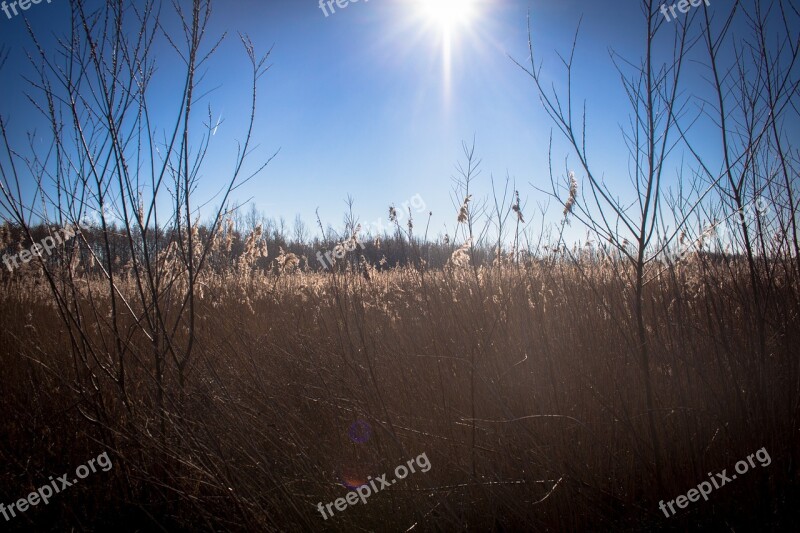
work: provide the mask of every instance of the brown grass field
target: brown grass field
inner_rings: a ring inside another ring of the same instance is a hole
[[[3,502],[34,489],[55,472],[67,471],[108,449],[115,468],[94,475],[34,514],[27,513],[10,525],[24,531],[50,523],[101,531],[125,518],[125,530],[378,531],[427,530],[543,531],[713,529],[727,523],[732,530],[787,530],[797,525],[798,397],[798,305],[796,280],[777,276],[766,314],[766,351],[760,355],[743,265],[695,256],[658,272],[644,294],[657,432],[663,447],[663,491],[658,490],[647,426],[642,377],[629,324],[625,265],[586,257],[572,263],[558,260],[431,271],[403,268],[371,273],[369,281],[355,270],[323,275],[309,271],[207,276],[197,301],[194,356],[181,371],[166,358],[160,382],[153,377],[153,345],[124,311],[113,323],[103,281],[75,265],[59,283],[73,292],[74,315],[84,322],[65,327],[43,276],[35,268],[6,280],[2,300],[2,394],[7,432],[1,449]],[[365,481],[425,452],[432,467],[324,521],[315,506],[345,495],[342,478]],[[672,499],[764,446],[772,459],[665,522],[657,502]],[[114,327],[126,334],[123,387],[112,344]],[[359,418],[371,424],[372,438],[361,444],[348,438],[348,427]],[[116,281],[131,300],[137,292],[132,278]],[[166,312],[178,304],[164,300]],[[171,342],[186,343],[179,333]]]

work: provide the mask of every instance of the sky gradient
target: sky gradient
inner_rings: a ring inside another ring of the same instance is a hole
[[[207,46],[224,31],[229,34],[204,71],[202,113],[209,104],[219,121],[198,193],[201,200],[209,201],[230,174],[238,141],[244,136],[249,110],[249,65],[237,33],[248,34],[261,54],[272,47],[271,68],[260,84],[253,164],[281,150],[264,174],[238,191],[233,199],[243,202],[251,198],[258,208],[274,218],[282,216],[290,223],[298,213],[313,230],[316,209],[324,222],[340,228],[347,195],[355,198],[355,212],[363,222],[386,217],[389,203],[401,204],[418,194],[432,213],[431,236],[453,230],[457,213],[450,195],[455,163],[462,160],[461,142],[474,139],[482,163],[476,198],[488,194],[491,176],[500,184],[509,175],[520,192],[530,221],[535,206],[547,199],[532,186],[548,188],[548,140],[553,126],[541,107],[531,79],[509,58],[528,64],[526,16],[530,11],[534,43],[545,81],[559,91],[564,89],[564,77],[556,51],[567,55],[577,26],[581,21],[573,83],[576,103],[586,102],[588,114],[588,143],[592,161],[613,189],[621,194],[630,189],[627,152],[619,129],[628,123],[631,109],[608,50],[613,49],[636,63],[642,55],[645,28],[639,2],[543,1],[482,0],[477,3],[475,20],[453,29],[448,77],[440,27],[426,23],[415,0],[363,0],[326,16],[313,0],[224,0],[215,3]],[[2,94],[0,109],[18,140],[31,128],[47,134],[42,122],[23,96],[28,87],[22,76],[31,72],[24,51],[32,49],[20,16],[10,20],[0,13],[0,43],[9,47],[9,60],[0,74]],[[179,98],[181,64],[163,39],[157,49],[159,69],[150,95],[153,108],[171,118]],[[59,35],[69,30],[69,8],[66,0],[34,5],[25,13],[38,35]],[[557,133],[553,160],[557,176],[563,178],[564,160],[569,153]],[[700,68],[683,89],[689,95],[709,90]],[[551,206],[548,220],[558,221],[562,207]],[[169,128],[170,121],[155,126]]]

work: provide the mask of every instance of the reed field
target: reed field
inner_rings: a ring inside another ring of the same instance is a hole
[[[204,277],[195,303],[194,355],[183,367],[166,357],[161,374],[154,376],[154,344],[134,322],[144,309],[112,311],[104,280],[74,262],[53,281],[69,299],[70,324],[65,326],[45,277],[35,269],[6,280],[2,304],[5,425],[3,488],[5,502],[67,465],[77,465],[101,448],[111,450],[115,468],[62,495],[34,519],[14,524],[24,531],[39,521],[105,531],[123,515],[131,530],[402,530],[569,530],[646,530],[719,525],[721,520],[738,530],[785,530],[797,524],[798,283],[787,263],[775,263],[769,306],[764,312],[766,343],[761,352],[743,261],[692,255],[682,263],[657,270],[643,297],[656,410],[652,413],[663,450],[663,491],[658,491],[647,430],[643,378],[630,325],[626,265],[586,254],[572,262],[556,256],[536,262],[422,270],[407,266],[363,275],[356,267],[333,274],[293,269],[271,272],[226,270]],[[430,458],[431,471],[410,476],[403,484],[324,521],[314,508],[344,494],[343,477],[364,481],[424,452]],[[752,471],[665,526],[656,502],[684,491],[764,446],[773,464]],[[136,279],[120,267],[118,301],[136,299]],[[353,442],[347,430],[358,419],[372,427],[369,441]],[[180,304],[166,290],[161,302],[167,322]],[[116,360],[114,327],[125,340],[124,351]],[[169,342],[184,345],[189,339],[178,333]],[[177,276],[164,285],[186,283]]]

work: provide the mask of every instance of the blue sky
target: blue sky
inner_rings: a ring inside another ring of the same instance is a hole
[[[248,62],[236,32],[248,34],[261,53],[273,46],[270,70],[260,83],[253,164],[280,149],[279,155],[257,179],[236,192],[237,201],[250,199],[270,217],[284,216],[289,224],[298,212],[312,229],[317,207],[324,222],[340,227],[347,194],[355,198],[355,211],[363,222],[385,217],[389,203],[401,204],[418,193],[434,215],[431,234],[452,230],[457,212],[450,201],[451,177],[461,156],[461,142],[475,137],[482,167],[476,198],[488,193],[490,175],[501,184],[507,174],[515,181],[529,213],[546,197],[529,185],[548,188],[547,153],[551,124],[542,110],[531,80],[507,56],[527,61],[526,13],[530,10],[537,57],[543,61],[543,77],[561,91],[564,79],[556,52],[568,53],[578,21],[583,17],[576,58],[574,90],[577,103],[585,99],[589,115],[588,140],[592,159],[613,189],[621,194],[630,189],[626,153],[619,127],[627,124],[630,108],[608,51],[612,48],[625,57],[638,61],[645,38],[639,2],[479,0],[474,20],[452,29],[450,80],[446,82],[441,28],[421,16],[416,0],[362,0],[325,17],[316,0],[223,0],[216,2],[207,44],[225,31],[229,35],[205,69],[204,89],[212,91],[199,103],[224,120],[215,134],[198,196],[208,201],[230,173],[238,140],[242,140],[248,116],[249,89]],[[30,46],[20,17],[8,21],[0,12],[0,42],[10,47],[9,61],[1,73],[0,113],[10,119],[11,131],[22,141],[22,131],[43,126],[21,93],[27,88],[20,75],[29,72],[24,53]],[[157,49],[159,69],[150,101],[159,116],[171,117],[177,100],[181,67],[173,51],[162,42]],[[30,7],[26,14],[39,35],[62,34],[69,29],[67,0],[55,0]],[[556,171],[562,176],[567,149],[559,141],[553,154]],[[697,75],[686,87],[687,93],[706,91],[708,86]],[[561,206],[553,206],[550,220],[559,219]]]

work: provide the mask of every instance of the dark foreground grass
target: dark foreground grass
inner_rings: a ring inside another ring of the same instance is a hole
[[[623,267],[594,261],[424,272],[409,269],[373,274],[369,280],[356,274],[207,279],[197,306],[193,355],[181,374],[174,365],[163,367],[160,388],[152,360],[154,346],[128,316],[119,333],[124,340],[124,384],[119,384],[115,343],[100,279],[73,283],[87,307],[76,310],[85,339],[66,327],[35,273],[7,280],[0,310],[3,428],[0,444],[0,501],[8,504],[106,450],[114,465],[2,525],[11,531],[198,531],[461,531],[645,531],[671,530],[794,531],[800,526],[798,511],[800,309],[796,280],[777,277],[764,310],[752,310],[743,264],[717,265],[696,258],[653,277],[644,297],[657,430],[662,450],[662,488],[658,484],[643,387]],[[345,482],[356,485],[387,472],[424,452],[432,465],[325,520],[316,508],[346,495]],[[764,447],[771,459],[668,518],[658,509],[659,500],[673,500],[698,484]],[[347,430],[359,419],[372,428],[367,442],[353,442]],[[758,320],[767,325],[764,345],[758,343]],[[73,343],[93,347],[85,361]]]

